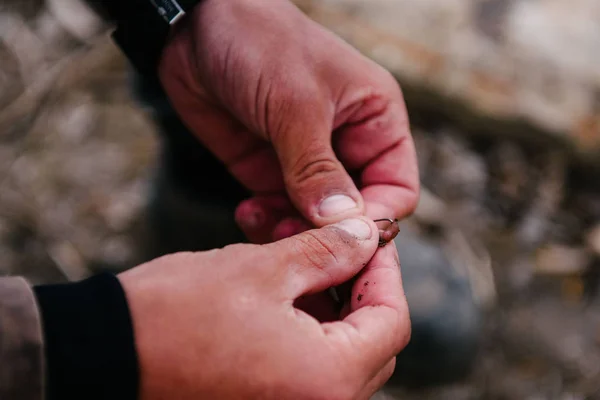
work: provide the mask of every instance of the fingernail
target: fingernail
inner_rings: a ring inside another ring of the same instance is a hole
[[[348,219],[333,225],[347,232],[353,236],[360,240],[366,240],[370,238],[372,234],[371,227],[364,221],[360,219]]]
[[[337,194],[326,198],[322,201],[319,207],[319,212],[320,216],[325,217],[331,217],[356,208],[358,207],[357,203],[351,198],[349,196]]]

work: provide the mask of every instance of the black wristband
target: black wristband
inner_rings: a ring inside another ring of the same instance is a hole
[[[139,374],[132,323],[125,295],[118,279],[113,274],[103,274],[78,283],[38,286],[34,288],[41,312],[45,341],[46,369],[46,399],[51,400],[79,399],[94,400],[135,400],[138,394]]]
[[[117,28],[112,37],[140,74],[147,75],[155,74],[169,32],[170,26],[176,22],[197,4],[200,0],[90,0],[95,7],[107,18],[116,24]]]

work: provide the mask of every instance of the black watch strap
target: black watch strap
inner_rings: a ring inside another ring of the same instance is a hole
[[[149,0],[155,7],[157,11],[163,18],[167,23],[171,25],[175,23],[195,6],[199,2],[196,0]]]
[[[94,0],[104,12],[116,25],[116,29],[113,35],[113,39],[122,50],[136,69],[143,75],[155,75],[162,51],[169,33],[170,26],[176,23],[201,0]]]

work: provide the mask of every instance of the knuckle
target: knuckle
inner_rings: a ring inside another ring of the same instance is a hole
[[[400,88],[399,84],[396,78],[391,72],[386,69],[383,69],[381,73],[381,77],[380,79],[386,84],[391,86],[392,87],[396,88]]]
[[[319,177],[330,174],[339,170],[340,166],[338,161],[333,158],[323,150],[312,150],[308,149],[302,156],[301,155],[291,169],[292,173],[290,179],[296,184],[301,184]]]
[[[404,95],[401,87],[399,83],[397,78],[388,70],[379,64],[375,64],[373,72],[371,75],[373,78],[373,84],[382,94],[391,99],[396,99],[397,101],[404,102]]]
[[[317,267],[322,268],[326,265],[336,264],[338,261],[338,257],[336,253],[335,245],[329,237],[327,233],[322,230],[317,234],[312,231],[305,232],[305,234],[298,236],[302,243],[304,249],[303,251],[309,261]]]
[[[396,89],[400,88],[399,84],[395,76],[388,70],[382,66],[376,63],[375,68],[377,69],[375,76],[377,76],[378,83],[383,87],[391,87]]]

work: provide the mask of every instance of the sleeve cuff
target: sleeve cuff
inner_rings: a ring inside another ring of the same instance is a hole
[[[118,279],[113,274],[104,274],[76,283],[38,286],[34,289],[41,312],[45,341],[47,384],[47,399],[132,400],[137,398],[139,374],[132,321],[124,292]]]
[[[43,346],[40,319],[32,288],[24,278],[0,278],[0,399],[43,399],[44,386],[43,377]]]

